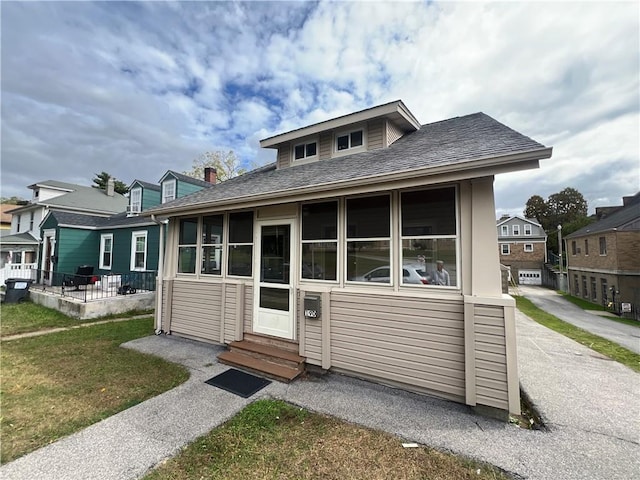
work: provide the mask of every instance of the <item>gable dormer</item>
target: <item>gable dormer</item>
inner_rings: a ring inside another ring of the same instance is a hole
[[[129,204],[127,208],[127,213],[130,215],[136,215],[145,210],[160,204],[160,186],[151,183],[138,180],[134,180],[129,187]]]
[[[216,181],[215,169],[209,168],[205,170],[205,175],[208,179],[208,181],[197,179],[171,170],[167,171],[163,177],[159,180],[161,192],[161,203],[166,203],[173,200],[196,192],[205,188],[211,187]],[[213,169],[213,174],[210,173]]]
[[[277,149],[277,168],[281,168],[353,154],[388,147],[404,135],[419,129],[420,124],[402,102],[398,100],[393,102],[354,113],[261,140],[260,147]]]

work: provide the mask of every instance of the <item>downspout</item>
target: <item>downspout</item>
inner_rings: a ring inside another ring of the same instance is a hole
[[[156,280],[156,305],[155,334],[159,335],[163,333],[162,326],[162,307],[163,303],[162,299],[163,287],[164,251],[164,238],[165,232],[163,226],[166,225],[166,221],[161,221],[156,218],[154,214],[151,215],[151,220],[159,226],[159,247],[158,268],[158,272]]]

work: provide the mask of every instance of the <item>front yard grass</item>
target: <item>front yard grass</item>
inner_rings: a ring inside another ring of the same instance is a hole
[[[144,318],[115,323],[97,325],[34,337],[2,342],[1,356],[2,368],[2,386],[0,390],[0,400],[2,405],[0,462],[5,463],[183,383],[189,377],[186,369],[158,358],[119,347],[124,342],[153,334],[153,318]],[[64,319],[55,317],[42,322],[50,325],[55,322],[64,323]],[[22,304],[18,306],[31,312],[31,304]]]
[[[59,311],[29,302],[18,303],[10,304],[3,303],[1,308],[0,337],[4,337],[24,333],[28,333],[51,328],[68,327],[86,323],[115,318],[125,318],[142,314],[147,314],[152,315],[152,311],[133,311],[116,315],[109,315],[104,317],[98,318],[80,320],[69,317]]]
[[[593,334],[564,321],[544,311],[536,306],[529,300],[521,296],[515,296],[517,307],[520,311],[535,321],[547,327],[612,359],[629,367],[637,372],[640,372],[640,355],[633,352],[623,347],[616,343]]]
[[[309,479],[425,479],[460,480],[464,479],[493,480],[511,478],[494,467],[472,461],[425,447],[404,448],[400,439],[384,433],[344,422],[334,418],[312,413],[278,400],[259,400],[249,405],[235,417],[188,446],[176,457],[167,461],[144,478],[148,480],[161,480],[190,478],[227,479],[231,480],[260,479],[302,480]]]

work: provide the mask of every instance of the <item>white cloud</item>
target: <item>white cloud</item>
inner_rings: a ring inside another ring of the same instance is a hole
[[[2,5],[2,195],[26,195],[25,186],[45,177],[88,184],[96,171],[106,170],[127,183],[134,178],[155,181],[166,169],[187,170],[196,156],[207,150],[234,149],[247,164],[274,160],[274,151],[259,149],[259,139],[400,98],[423,123],[481,111],[546,145],[554,145],[554,158],[541,162],[540,170],[500,176],[496,181],[497,208],[521,212],[528,197],[536,193],[546,196],[570,185],[584,193],[592,207],[604,199],[613,204],[638,189],[638,141],[640,49],[639,5],[635,3],[514,3],[297,2],[73,3],[53,2],[25,3],[11,2]]]

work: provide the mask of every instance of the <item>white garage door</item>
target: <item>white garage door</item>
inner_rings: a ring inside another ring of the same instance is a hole
[[[541,270],[519,270],[519,284],[524,285],[542,285],[541,276]]]

